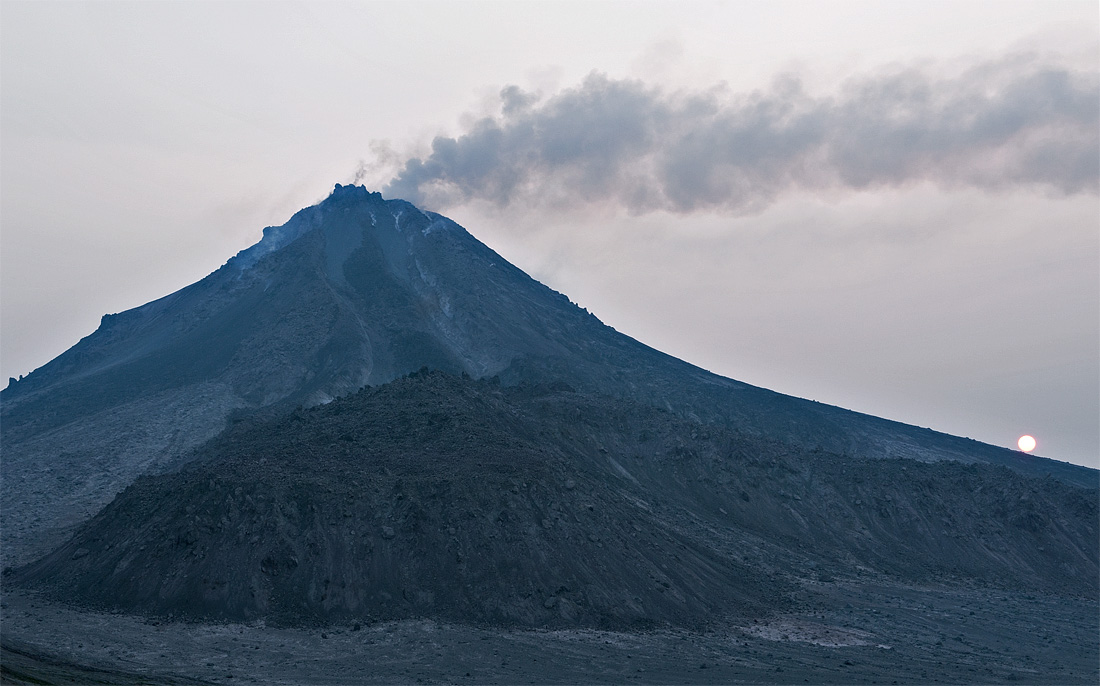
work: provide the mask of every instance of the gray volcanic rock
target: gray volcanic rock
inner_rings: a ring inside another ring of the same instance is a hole
[[[257,619],[296,624],[357,619],[371,621],[423,616],[456,621],[542,627],[581,625],[627,628],[665,623],[694,626],[717,614],[758,614],[784,606],[786,585],[693,539],[643,500],[623,477],[611,478],[602,455],[590,440],[568,440],[553,435],[570,428],[532,415],[539,401],[491,385],[428,372],[316,408],[274,420],[241,423],[204,447],[198,459],[176,474],[140,478],[59,551],[8,580],[36,582],[74,601],[130,610],[208,619]]]
[[[4,456],[0,503],[3,510],[2,553],[7,563],[23,561],[53,545],[142,473],[177,467],[193,448],[219,433],[231,418],[259,410],[274,414],[326,402],[370,384],[382,384],[425,365],[478,378],[498,375],[505,385],[562,380],[582,391],[606,394],[670,410],[679,415],[808,448],[861,457],[990,462],[1091,487],[1097,484],[1097,471],[1035,457],[771,392],[718,376],[650,348],[610,328],[560,294],[531,279],[450,220],[356,186],[338,186],[325,202],[298,212],[286,225],[266,229],[262,240],[201,281],[146,305],[104,318],[100,327],[66,352],[0,393]]]
[[[543,628],[574,626],[625,628],[664,625],[700,627],[719,619],[759,617],[785,609],[803,580],[873,576],[903,582],[950,581],[1095,599],[1100,563],[1096,493],[1049,479],[1029,479],[999,466],[856,459],[808,451],[703,424],[636,403],[576,392],[565,385],[508,387],[426,371],[325,405],[274,418],[242,421],[203,447],[195,460],[176,473],[140,478],[55,553],[10,575],[7,581],[42,588],[70,602],[150,614],[300,624],[427,618],[456,622]]]

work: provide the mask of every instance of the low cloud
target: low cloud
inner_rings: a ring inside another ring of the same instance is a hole
[[[742,214],[763,210],[785,192],[893,188],[928,182],[947,188],[967,187],[998,191],[1027,187],[1062,195],[1100,193],[1100,76],[1024,55],[976,65],[955,76],[936,76],[930,68],[919,67],[854,78],[826,97],[808,94],[796,76],[780,77],[766,90],[737,94],[720,87],[708,91],[668,92],[635,80],[617,80],[594,72],[579,85],[545,98],[512,85],[500,91],[500,115],[479,119],[458,137],[436,137],[427,156],[408,158],[383,193],[440,209],[478,199],[502,206],[568,203],[613,203],[635,214],[658,210],[686,213],[700,210]]]

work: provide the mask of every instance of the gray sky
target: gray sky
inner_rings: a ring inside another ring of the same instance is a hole
[[[776,390],[1011,447],[1022,432],[1035,435],[1042,455],[1097,467],[1100,453],[1100,12],[1094,2],[779,2],[23,3],[4,0],[0,19],[0,375],[26,374],[95,329],[102,314],[134,307],[193,282],[260,237],[262,229],[323,198],[335,183],[356,180],[446,213],[504,256],[627,334],[712,371]]]

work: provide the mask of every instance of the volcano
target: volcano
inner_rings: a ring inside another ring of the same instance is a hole
[[[3,556],[6,564],[22,562],[51,548],[141,474],[174,469],[234,419],[258,412],[273,416],[324,403],[369,385],[381,385],[424,367],[476,378],[498,377],[503,385],[562,382],[578,390],[661,408],[686,419],[784,443],[796,450],[819,450],[844,456],[999,464],[1024,473],[1094,488],[1095,471],[787,396],[721,377],[655,350],[607,326],[562,295],[530,278],[447,218],[354,186],[338,186],[324,202],[296,213],[284,226],[265,228],[263,239],[199,282],[141,307],[104,317],[99,328],[58,357],[0,393],[3,429]]]
[[[775,393],[715,375],[630,339],[523,273],[447,218],[354,186],[338,186],[324,202],[300,212],[200,282],[136,309],[105,317],[99,329],[59,357],[3,390],[5,580],[81,605],[157,616],[306,625],[425,618],[514,628],[704,626],[732,618],[762,618],[791,606],[805,583],[872,578],[902,583],[960,582],[1094,599],[1099,568],[1097,472]]]

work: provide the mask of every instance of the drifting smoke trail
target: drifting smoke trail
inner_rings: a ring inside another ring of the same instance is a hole
[[[937,78],[917,68],[852,80],[830,97],[810,97],[795,77],[779,79],[767,90],[735,96],[723,90],[668,93],[633,80],[616,80],[594,72],[578,86],[544,99],[511,85],[500,91],[501,115],[479,120],[459,137],[437,137],[427,158],[409,158],[384,190],[384,194],[439,208],[480,198],[502,206],[554,202],[616,203],[634,213],[662,210],[684,213],[701,210],[741,213],[760,211],[786,191],[883,188],[930,182],[946,188],[971,187],[996,191],[1026,186],[1061,194],[1097,193],[1100,180],[1100,80],[1097,73],[1054,65],[1026,55],[980,64],[953,78]]]

